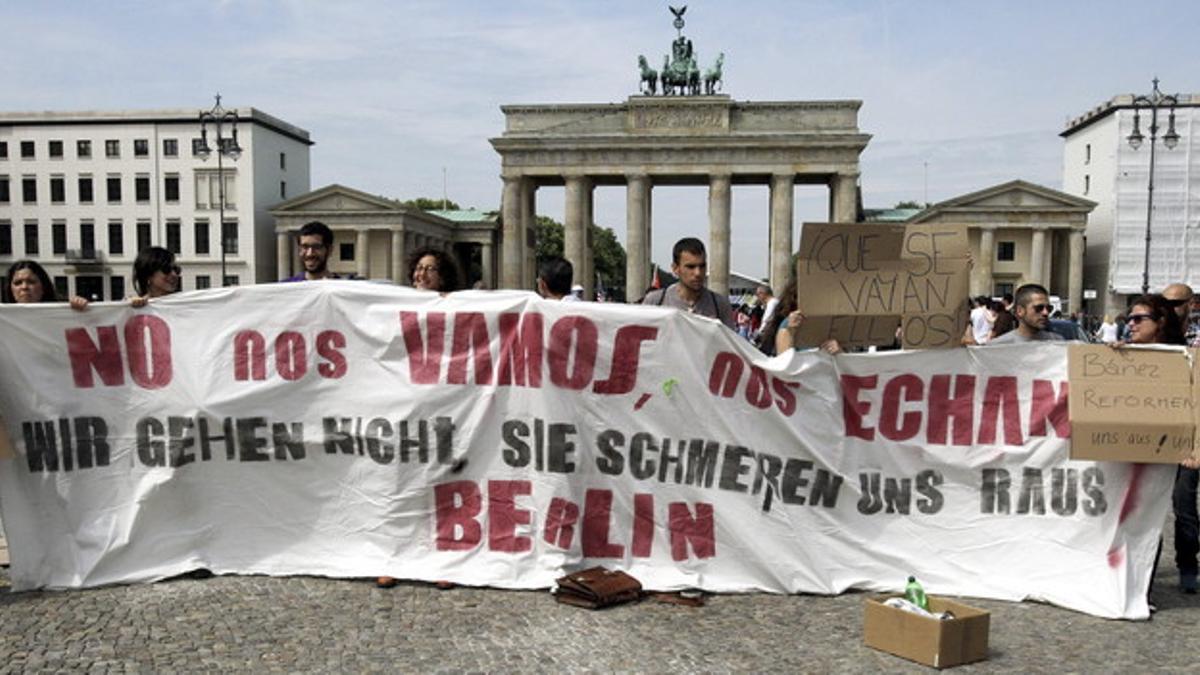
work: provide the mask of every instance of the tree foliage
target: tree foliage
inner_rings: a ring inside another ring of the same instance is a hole
[[[447,200],[423,197],[407,200],[400,203],[404,206],[424,210],[456,210],[460,209],[459,205],[453,201]]]
[[[898,209],[923,209],[928,207],[928,204],[923,205],[916,201],[912,200],[905,200],[897,203],[893,208]]]
[[[626,254],[612,229],[593,224],[591,230],[593,249],[593,264],[595,273],[599,274],[609,297],[619,301],[624,301]],[[563,256],[564,246],[564,225],[546,216],[538,216],[535,225],[535,234],[536,240],[535,255],[539,261],[552,256]],[[577,269],[575,279],[575,283],[583,283]]]

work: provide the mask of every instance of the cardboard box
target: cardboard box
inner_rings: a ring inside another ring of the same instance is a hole
[[[1194,452],[1197,426],[1196,393],[1200,379],[1193,370],[1200,364],[1185,351],[1137,348],[1114,349],[1107,346],[1078,344],[1069,346],[1068,359],[1069,389],[1069,414],[1071,425],[1071,459],[1177,464]]]
[[[884,601],[892,597],[904,597],[898,593],[868,598],[865,602],[863,632],[866,645],[913,661],[937,668],[945,668],[987,659],[990,622],[990,614],[986,611],[946,599],[927,596],[930,611],[934,613],[949,611],[956,618],[943,620],[926,617],[884,605]]]

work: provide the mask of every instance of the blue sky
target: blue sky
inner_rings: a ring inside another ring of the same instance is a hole
[[[269,0],[110,2],[6,0],[0,15],[0,111],[208,107],[219,90],[228,106],[255,106],[312,132],[313,188],[335,182],[390,197],[441,196],[444,167],[450,198],[466,206],[499,208],[499,159],[486,140],[503,131],[502,103],[619,102],[637,90],[636,56],[665,53],[674,34],[667,3],[643,0],[460,2]],[[889,206],[902,199],[937,201],[1018,177],[1057,188],[1061,181],[1061,132],[1066,121],[1118,93],[1145,93],[1156,74],[1168,92],[1198,92],[1200,3],[1057,0],[835,1],[689,1],[686,28],[704,65],[725,52],[725,91],[738,100],[861,99],[860,128],[874,137],[862,157],[863,196],[868,206]],[[680,235],[707,234],[707,202],[704,188],[656,188],[654,195],[654,258],[668,263],[670,246]],[[735,187],[732,268],[759,276],[767,270],[767,188]],[[596,220],[624,238],[625,199],[619,187],[597,191]],[[825,219],[825,188],[798,187],[795,223]],[[562,190],[539,190],[539,212],[562,219]]]

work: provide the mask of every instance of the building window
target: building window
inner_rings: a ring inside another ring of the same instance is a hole
[[[196,256],[207,256],[210,252],[210,241],[209,222],[206,220],[196,220],[194,223],[194,244]]]
[[[111,158],[119,158],[120,154],[120,147],[119,140],[105,140],[105,147],[106,157]]]
[[[342,261],[353,261],[355,256],[355,243],[344,242],[339,245],[339,259]]]
[[[148,139],[134,139],[134,151],[135,157],[147,157],[149,153],[148,148]]]
[[[35,145],[34,141],[20,141],[21,157],[24,159],[31,159],[35,158]]]
[[[121,181],[120,176],[108,176],[106,180],[106,187],[107,201],[110,203],[120,203],[122,198],[121,191]]]
[[[29,204],[33,204],[37,202],[37,193],[36,178],[32,177],[22,177],[22,188],[23,202]]]
[[[221,197],[220,184],[217,171],[196,171],[195,178],[196,209],[220,209]],[[230,210],[236,208],[236,176],[233,172],[226,170],[223,175],[224,183],[224,201],[225,209]]]
[[[0,159],[8,159],[8,145],[6,141],[0,141]]]
[[[25,254],[31,256],[39,255],[38,226],[36,221],[29,221],[24,224],[24,238]]]
[[[56,158],[61,159],[63,156],[63,141],[59,140],[52,140],[48,142],[48,153],[51,158]]]
[[[179,191],[179,176],[176,174],[167,174],[164,179],[164,200],[169,203],[178,203],[180,198]]]
[[[5,221],[0,223],[0,255],[12,255],[12,227],[10,222]]]
[[[179,220],[168,220],[166,224],[166,248],[172,253],[178,255],[181,253],[181,229]]]
[[[115,301],[125,298],[125,279],[121,276],[112,276],[110,279],[110,286],[111,292],[110,299]]]
[[[287,170],[286,161],[286,153],[280,151],[279,156],[279,160],[280,170],[285,171]]]
[[[148,176],[143,175],[135,176],[135,198],[137,202],[142,203],[148,202],[150,199],[150,180]]]
[[[52,224],[52,255],[65,255],[67,248],[67,240],[66,225],[65,221],[54,221]]]
[[[238,221],[225,221],[222,226],[222,236],[224,244],[224,252],[229,255],[238,256],[239,244]],[[231,285],[237,285],[236,283]]]
[[[1085,195],[1089,194],[1090,190],[1090,175],[1084,175],[1084,181],[1083,194]]]
[[[70,297],[68,281],[68,276],[56,276],[53,278],[53,282],[57,295],[61,298],[66,298]]]
[[[79,201],[82,203],[92,203],[94,198],[93,193],[93,186],[92,177],[90,176],[79,176],[78,181]]]
[[[193,156],[199,156],[204,154],[204,149],[206,144],[202,138],[197,137],[192,139],[192,152]]]
[[[11,198],[10,191],[9,178],[6,176],[0,176],[0,203],[9,203]]]
[[[178,143],[177,139],[163,139],[163,155],[166,157],[178,157]]]
[[[1002,241],[997,243],[997,261],[1015,261],[1015,242],[1009,241]]]
[[[50,181],[50,194],[51,202],[57,204],[65,203],[65,180],[63,176],[51,176]]]
[[[122,255],[124,251],[123,230],[123,222],[119,220],[114,220],[108,222],[108,252],[112,255]],[[122,296],[114,295],[114,299]]]
[[[207,275],[197,275],[195,278],[195,288],[198,290],[209,289],[211,286],[211,278]]]
[[[151,246],[151,226],[149,221],[139,221],[136,226],[137,246],[139,252]]]
[[[239,275],[228,275],[224,277],[224,286],[239,286]]]
[[[1090,164],[1091,156],[1091,145],[1086,143],[1085,148],[1085,164]]]
[[[287,185],[286,181],[280,181],[280,199],[286,199],[287,193]]]
[[[91,140],[77,140],[77,158],[82,159],[91,158],[92,154],[91,149]]]
[[[95,236],[95,229],[93,221],[81,221],[80,226],[80,246],[82,256],[86,259],[94,259],[96,255]]]

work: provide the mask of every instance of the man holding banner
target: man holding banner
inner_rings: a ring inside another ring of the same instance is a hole
[[[1048,329],[1051,308],[1048,291],[1042,285],[1031,283],[1020,286],[1017,291],[1014,304],[1015,315],[1017,319],[1017,328],[993,339],[987,344],[1013,344],[1034,341],[1062,341],[1063,337]]]
[[[736,331],[732,308],[727,298],[708,289],[706,285],[707,277],[706,249],[699,239],[690,237],[679,240],[673,247],[672,273],[680,280],[667,288],[647,293],[642,304],[674,307],[684,311],[719,320],[729,328]]]

